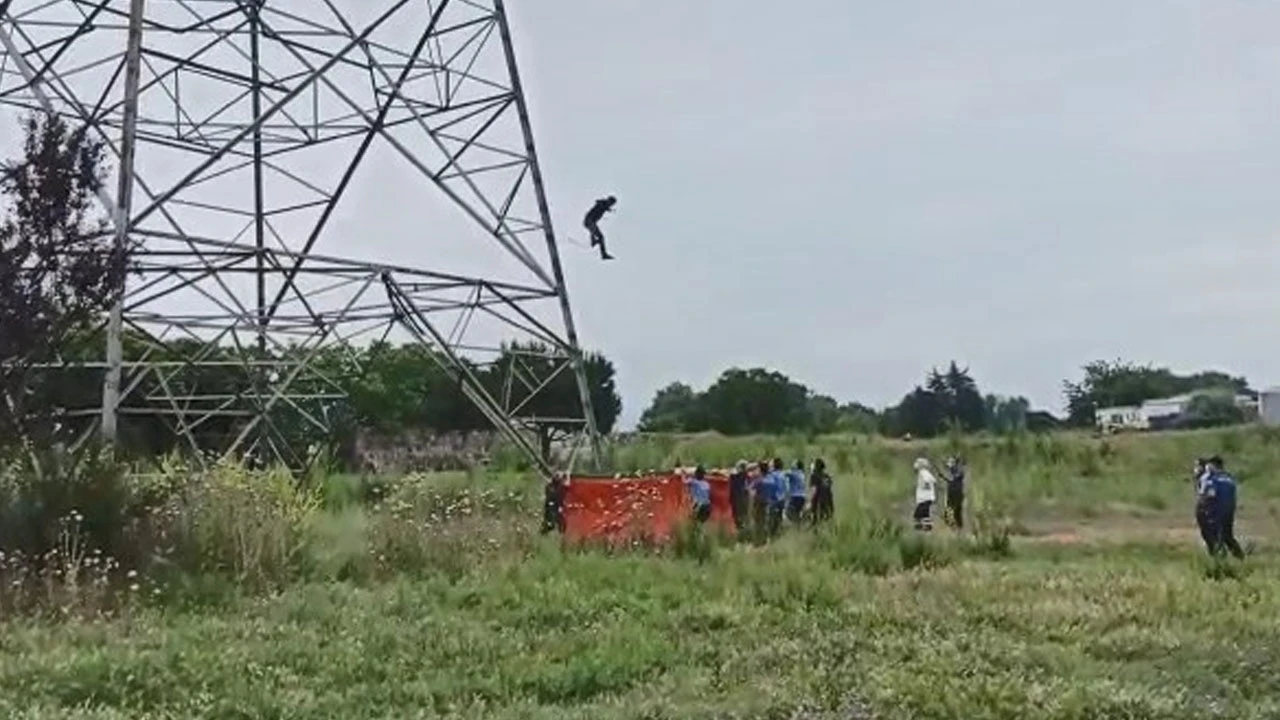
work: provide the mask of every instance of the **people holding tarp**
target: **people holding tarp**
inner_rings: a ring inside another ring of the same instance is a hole
[[[792,523],[799,524],[802,520],[806,502],[806,482],[803,461],[797,461],[795,465],[786,475],[789,494],[787,508],[786,507],[788,518]]]
[[[554,473],[544,486],[544,515],[542,529],[543,535],[554,530],[563,534],[565,530],[564,503],[567,487],[566,477],[559,473]]]
[[[735,528],[740,533],[746,529],[749,516],[749,486],[748,465],[745,460],[740,460],[735,466],[734,471],[729,476],[728,480],[730,501],[732,516]]]
[[[693,511],[693,517],[696,523],[700,525],[705,524],[710,517],[712,508],[710,483],[707,481],[705,468],[698,466],[691,477],[685,479]]]
[[[774,458],[772,462],[772,471],[768,474],[771,479],[767,486],[770,490],[767,532],[769,537],[776,536],[780,531],[787,504],[789,485],[784,469],[784,464],[781,458]]]

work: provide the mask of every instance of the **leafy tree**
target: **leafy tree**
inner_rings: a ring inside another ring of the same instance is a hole
[[[881,421],[881,414],[874,409],[856,402],[849,402],[839,407],[840,414],[837,429],[842,431],[866,434],[871,434],[876,432]]]
[[[0,165],[0,190],[7,200],[7,211],[0,225],[0,359],[0,436],[8,439],[53,433],[56,402],[51,399],[61,388],[42,374],[40,365],[57,361],[65,349],[88,336],[103,317],[124,274],[123,258],[114,253],[104,222],[93,217],[94,196],[104,183],[103,147],[82,128],[73,130],[58,117],[31,113],[24,121],[23,157]]]
[[[807,411],[808,417],[805,429],[817,433],[829,433],[834,431],[839,427],[841,420],[841,409],[836,399],[823,395],[810,395],[807,402],[808,406]]]
[[[1197,392],[1189,401],[1185,411],[1185,426],[1198,428],[1217,427],[1243,423],[1246,418],[1246,413],[1236,402],[1235,392],[1229,389]]]
[[[809,390],[781,373],[760,368],[736,369],[727,370],[703,395],[701,403],[710,427],[726,434],[780,433],[809,427]]]
[[[945,417],[953,424],[968,432],[978,431],[985,426],[986,416],[986,405],[976,383],[967,369],[960,369],[954,360],[950,363],[945,376],[945,406],[947,410]]]
[[[705,429],[705,422],[700,422],[701,400],[699,395],[687,384],[675,382],[659,390],[650,405],[641,416],[638,428],[643,432],[689,432]]]
[[[567,367],[557,373],[556,369],[564,359],[539,343],[513,343],[505,347],[499,360],[490,367],[485,378],[489,391],[507,407],[518,408],[517,417],[532,418],[537,430],[540,449],[544,456],[549,456],[552,442],[567,433],[581,430],[581,425],[567,420],[582,415],[582,406],[575,374]],[[622,408],[621,399],[616,389],[614,365],[601,354],[588,352],[584,357],[584,367],[598,431],[602,433],[611,433]],[[538,390],[539,383],[548,378],[552,379]]]
[[[885,413],[882,430],[891,436],[908,434],[921,437],[934,437],[950,427],[972,432],[985,428],[987,417],[987,406],[975,382],[967,371],[952,361],[945,373],[932,370],[928,375],[924,386],[918,386],[905,396],[898,406]]]
[[[989,395],[985,398],[986,412],[986,429],[996,433],[1009,433],[1021,431],[1027,429],[1027,421],[1030,410],[1030,402],[1024,397],[1006,397],[995,395]]]

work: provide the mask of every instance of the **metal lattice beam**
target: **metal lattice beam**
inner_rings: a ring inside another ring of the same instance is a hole
[[[100,138],[117,168],[132,165],[131,203],[120,203],[105,189],[98,196],[128,250],[129,273],[119,324],[127,338],[120,358],[68,363],[64,370],[100,377],[120,367],[118,415],[160,417],[201,456],[249,453],[299,465],[307,453],[297,446],[298,425],[324,432],[342,393],[339,375],[360,370],[332,364],[368,340],[399,339],[426,345],[495,426],[530,453],[531,399],[565,371],[575,375],[582,407],[575,420],[598,453],[590,396],[502,0],[148,0],[142,13],[136,82],[126,72],[130,0],[0,0],[0,109],[54,113]],[[381,249],[396,262],[367,262],[368,226],[391,227],[379,217],[366,221],[350,210],[384,183],[414,184],[422,199],[396,208],[398,241]],[[470,370],[494,362],[509,341],[536,341],[551,350],[555,362],[507,363],[507,386],[523,389],[497,397],[478,383]],[[236,417],[236,431],[214,439],[200,434],[215,418]],[[68,408],[68,416],[115,415],[109,401],[101,408]],[[241,377],[231,390],[210,386],[213,371]],[[127,220],[115,212],[117,204],[133,207]]]

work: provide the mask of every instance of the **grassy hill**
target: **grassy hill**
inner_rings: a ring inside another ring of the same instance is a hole
[[[1262,718],[1280,715],[1280,558],[1274,549],[1280,500],[1280,436],[1260,428],[1100,439],[1069,436],[948,440],[906,444],[859,438],[648,438],[614,449],[617,466],[634,470],[697,462],[724,466],[742,457],[826,458],[836,474],[837,524],[825,531],[792,530],[771,546],[753,549],[686,534],[665,551],[576,551],[535,533],[539,490],[527,476],[506,472],[402,478],[326,478],[305,490],[226,467],[163,503],[168,545],[152,542],[169,563],[148,563],[118,592],[27,587],[39,603],[10,602],[0,633],[0,714],[6,717],[494,718]],[[976,534],[922,537],[904,528],[913,488],[910,461],[922,451],[936,458],[956,450],[969,458]],[[1204,560],[1190,517],[1189,461],[1219,451],[1241,480],[1239,535],[1256,550],[1244,564]],[[0,564],[0,581],[9,586],[14,571]]]

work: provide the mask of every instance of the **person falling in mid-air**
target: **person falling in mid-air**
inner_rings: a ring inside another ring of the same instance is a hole
[[[597,200],[586,214],[584,218],[584,227],[590,232],[591,240],[591,247],[599,247],[602,260],[609,260],[614,258],[607,252],[604,235],[597,224],[607,213],[612,212],[617,202],[616,197],[610,196],[603,199]]]

